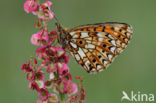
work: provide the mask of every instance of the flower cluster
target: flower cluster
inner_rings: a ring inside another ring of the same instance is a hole
[[[35,90],[39,93],[38,94],[41,99],[36,101],[38,103],[83,103],[85,100],[85,96],[86,92],[83,86],[82,85],[82,80],[79,76],[75,78],[80,80],[79,86],[78,86],[72,81],[72,77],[69,71],[69,67],[67,65],[69,58],[66,54],[65,50],[64,50],[60,47],[55,46],[55,42],[57,35],[56,31],[51,31],[49,32],[47,28],[47,21],[53,19],[54,15],[54,14],[50,8],[53,2],[47,1],[44,3],[40,3],[39,0],[27,0],[24,4],[24,9],[27,13],[31,13],[37,16],[38,19],[35,23],[35,28],[39,28],[39,32],[36,33],[32,35],[31,39],[31,43],[34,45],[39,46],[36,51],[37,59],[33,57],[30,58],[30,61],[23,64],[21,69],[25,72],[27,73],[27,79],[29,82],[29,86],[28,86],[31,90]],[[45,80],[45,70],[49,76],[47,80]],[[40,60],[41,64],[38,63],[38,60]]]
[[[24,4],[24,9],[27,13],[31,13],[30,12],[34,14],[35,15],[37,15],[39,19],[46,21],[50,20],[54,17],[54,13],[51,11],[50,7],[52,4],[52,2],[48,1],[47,1],[44,3],[39,4],[37,1],[39,0],[27,0]]]

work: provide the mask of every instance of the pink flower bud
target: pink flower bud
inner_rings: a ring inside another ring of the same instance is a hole
[[[44,82],[41,80],[37,80],[35,81],[38,86],[38,88],[43,88],[44,86]]]
[[[37,33],[38,34],[33,34],[31,38],[31,43],[34,45],[38,45],[36,46],[40,45],[38,42],[39,34]]]
[[[44,83],[46,88],[51,88],[53,83],[53,81],[52,80],[48,80]]]
[[[69,73],[69,69],[67,65],[68,64],[62,63],[57,63],[56,66],[57,64],[58,72],[59,74],[64,76],[68,74]]]
[[[37,66],[38,71],[41,71],[42,69],[42,67],[38,65]]]
[[[49,76],[49,79],[53,80],[55,77],[54,73],[52,71]]]
[[[44,46],[42,47],[38,47],[36,51],[36,55],[37,55],[39,60],[41,60],[44,53],[45,53],[46,47]]]
[[[81,103],[81,102],[79,102],[79,99],[77,98],[78,96],[74,96],[72,95],[69,97],[69,99],[68,99],[68,103]],[[83,103],[83,102],[82,103]]]
[[[48,103],[58,103],[59,99],[58,101],[58,96],[55,94],[50,94],[50,96],[48,98]]]
[[[36,103],[49,103],[45,100],[37,100]]]
[[[51,72],[55,72],[57,69],[56,64],[50,63],[52,64],[48,64],[47,72],[50,73]]]
[[[50,94],[48,90],[49,89],[42,88],[38,90],[38,93],[42,100],[43,100],[47,99]]]
[[[53,19],[54,15],[54,14],[50,9],[50,7],[51,3],[49,2],[45,2],[47,3],[42,3],[40,7],[39,8],[38,14],[38,18],[46,21]]]
[[[31,43],[34,45],[38,45],[36,46],[41,45],[46,45],[48,42],[48,34],[47,30],[43,29],[42,31],[37,32],[37,33],[32,35],[31,39]]]
[[[39,88],[38,83],[37,85],[36,81],[30,81],[28,87],[33,90],[38,90]]]
[[[37,60],[38,59],[34,58],[34,63],[37,64]]]
[[[72,80],[72,77],[70,73],[68,73],[65,77],[66,80]]]
[[[37,9],[38,3],[36,1],[32,0],[27,0],[24,4],[24,9],[27,13],[32,12],[34,11],[34,13]]]
[[[46,1],[45,4],[46,5],[49,7],[53,4],[52,3],[51,1]]]
[[[32,67],[31,67],[29,62],[25,62],[27,63],[23,64],[21,69],[25,72],[31,72],[32,71]]]
[[[35,72],[34,75],[34,79],[37,80],[44,80],[44,72],[42,71],[37,71],[39,72]]]
[[[56,49],[57,48],[53,46],[49,46],[46,51],[46,54],[50,56],[55,56],[57,52]]]
[[[49,43],[51,43],[56,39],[57,35],[56,36],[56,31],[52,31],[48,33],[49,39]]]
[[[41,64],[41,65],[43,68],[47,68],[49,63],[46,59],[44,59]]]
[[[34,80],[34,74],[32,72],[28,72],[27,75],[27,80]]]
[[[69,61],[69,57],[67,56],[63,56],[64,62],[67,64]]]
[[[59,57],[63,57],[61,56],[65,55],[65,51],[60,47],[56,47],[55,50],[56,48],[57,54],[55,54]]]
[[[79,98],[81,102],[85,102],[86,94],[86,89],[85,91],[84,87],[81,87],[80,93],[80,97]]]
[[[67,93],[70,97],[70,95],[75,95],[73,94],[77,93],[78,90],[77,85],[70,80],[66,80],[64,79],[59,86],[59,90],[63,93]]]
[[[43,103],[42,100],[37,100],[36,103]]]
[[[67,83],[68,91],[68,95],[75,95],[73,94],[77,93],[78,89],[76,84],[71,81],[68,81]]]

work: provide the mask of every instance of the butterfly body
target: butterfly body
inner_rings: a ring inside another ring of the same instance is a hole
[[[98,72],[103,70],[108,67],[117,55],[121,53],[121,52],[127,45],[131,37],[131,35],[133,31],[131,26],[127,24],[123,23],[122,23],[108,22],[110,23],[106,23],[90,24],[84,25],[76,27],[69,29],[65,29],[58,24],[56,24],[57,31],[58,35],[58,41],[62,46],[62,47],[68,51],[77,62],[79,64],[84,68],[87,72],[92,73]]]

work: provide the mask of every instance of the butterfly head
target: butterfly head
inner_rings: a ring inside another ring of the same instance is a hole
[[[65,41],[66,37],[65,39],[66,35],[66,32],[64,28],[58,23],[55,24],[56,26],[57,35],[58,43],[62,45],[63,48],[65,48],[66,40]]]

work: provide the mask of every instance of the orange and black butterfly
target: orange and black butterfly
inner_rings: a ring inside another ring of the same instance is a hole
[[[125,47],[126,49],[126,47],[129,42],[133,31],[131,26],[127,24],[123,23],[111,22],[107,22],[105,23],[91,24],[75,27],[68,29],[63,28],[60,24],[56,23],[57,32],[58,36],[58,41],[62,46],[64,49],[68,51],[77,62],[79,64],[89,73],[95,73],[103,70],[107,68],[109,64],[111,64],[115,57],[122,52]]]

